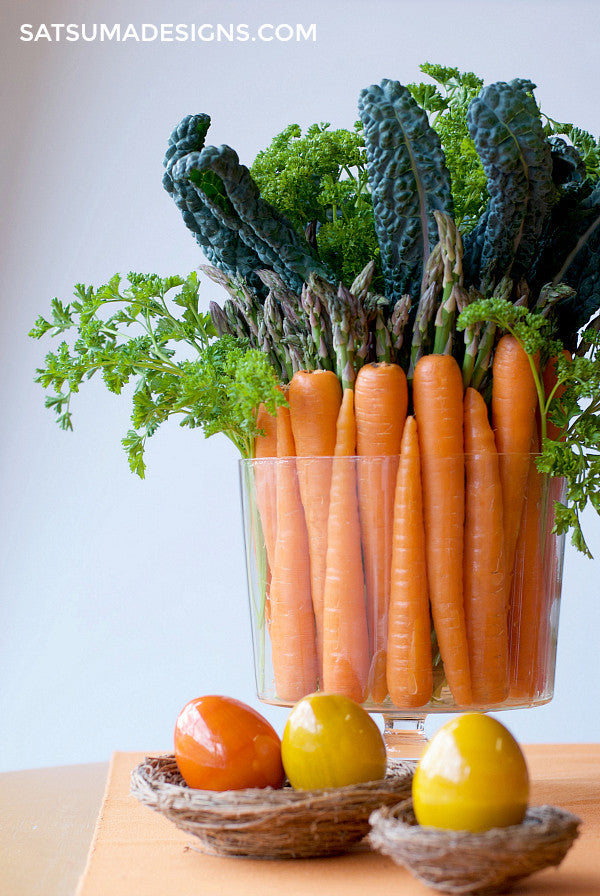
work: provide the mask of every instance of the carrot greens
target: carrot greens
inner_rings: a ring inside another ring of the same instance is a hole
[[[63,429],[72,429],[71,397],[97,372],[111,393],[119,394],[133,381],[131,428],[122,441],[132,470],[143,478],[145,474],[144,450],[148,439],[168,417],[178,415],[181,426],[202,428],[206,437],[222,431],[236,446],[244,458],[251,455],[258,430],[255,410],[262,401],[272,412],[283,401],[274,372],[265,353],[249,348],[244,340],[227,334],[218,338],[209,314],[198,310],[199,282],[195,271],[185,278],[130,273],[125,282],[118,274],[98,289],[80,284],[75,287],[75,299],[68,305],[54,298],[50,320],[40,316],[29,334],[33,337],[74,335],[69,345],[65,337],[56,351],[46,354],[45,367],[37,368],[35,381],[55,391],[46,398],[46,406],[54,410]],[[184,348],[178,357],[176,348]]]

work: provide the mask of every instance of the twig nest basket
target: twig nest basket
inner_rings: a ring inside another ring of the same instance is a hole
[[[369,817],[375,809],[396,804],[410,796],[415,761],[395,761],[389,764],[388,773],[383,780],[358,785],[314,791],[295,791],[289,786],[279,789],[254,789],[218,792],[191,789],[182,779],[173,754],[154,758],[147,758],[134,769],[131,775],[131,792],[141,803],[162,814],[180,828],[199,839],[201,851],[214,855],[280,859],[324,856],[338,854],[348,850],[361,841],[369,831]]]
[[[547,867],[559,865],[577,836],[580,819],[570,813],[551,806],[529,808],[522,824],[504,828],[497,828],[478,834],[459,831],[446,831],[417,825],[411,798],[393,807],[383,807],[372,814],[369,841],[372,847],[407,868],[424,884],[443,893],[466,895],[505,893],[519,880]]]

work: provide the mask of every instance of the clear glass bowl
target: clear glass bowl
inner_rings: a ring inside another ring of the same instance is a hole
[[[383,713],[389,752],[416,733],[421,742],[426,714],[535,707],[551,701],[553,693],[565,537],[553,534],[554,501],[563,499],[563,481],[539,474],[533,454],[526,457],[526,477],[513,495],[509,516],[517,524],[505,522],[497,478],[492,488],[483,454],[430,459],[422,469],[422,494],[413,494],[409,515],[394,523],[398,457],[348,457],[272,458],[240,461],[240,479],[257,694],[262,702],[286,706],[319,689],[346,693],[371,712]],[[513,455],[498,455],[498,467],[505,479],[517,474]],[[424,492],[437,476],[435,506]],[[413,540],[421,525],[424,544]],[[498,525],[508,527],[498,539]],[[421,600],[418,614],[412,603]]]

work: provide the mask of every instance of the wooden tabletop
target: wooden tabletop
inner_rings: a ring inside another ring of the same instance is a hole
[[[109,762],[18,771],[0,774],[0,892],[6,896],[72,896],[83,871],[105,788]]]
[[[370,854],[293,862],[214,858],[190,849],[190,838],[161,816],[144,807],[128,794],[129,772],[144,754],[116,753],[109,763],[51,768],[0,774],[0,892],[5,896],[103,896],[170,896],[174,893],[261,896],[274,896],[285,890],[287,896],[310,896],[321,888],[326,871],[328,895],[363,896],[365,891],[382,892],[392,891],[398,896],[424,896],[433,893],[386,857]],[[559,869],[550,869],[527,879],[514,890],[515,896],[600,896],[600,744],[536,745],[524,747],[532,779],[532,803],[550,802],[576,814],[583,820],[581,834]],[[95,829],[94,851],[86,863]]]

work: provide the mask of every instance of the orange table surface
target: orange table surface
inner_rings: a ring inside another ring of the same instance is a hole
[[[195,849],[194,839],[157,813],[143,806],[129,794],[129,776],[133,767],[143,758],[143,754],[117,753],[112,758],[106,790],[85,872],[78,885],[77,896],[201,896],[308,896],[321,891],[330,896],[364,896],[364,892],[393,893],[397,896],[422,896],[433,891],[416,881],[408,871],[388,858],[365,849],[337,857],[286,861],[209,857]],[[537,894],[543,896],[600,896],[600,744],[577,744],[573,745],[534,745],[524,747],[532,781],[531,803],[559,806],[579,816],[583,823],[579,837],[558,869],[551,868],[530,877],[513,889],[513,894]]]

